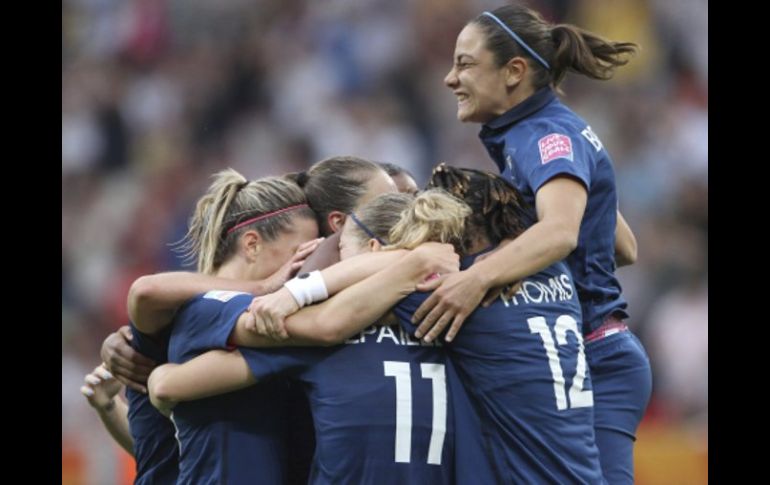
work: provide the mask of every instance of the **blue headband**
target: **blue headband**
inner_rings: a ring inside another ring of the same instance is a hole
[[[550,70],[550,67],[548,63],[530,47],[514,32],[497,17],[493,14],[485,10],[481,15],[486,16],[490,18],[496,22],[501,27],[522,47],[535,59],[547,69]]]
[[[359,220],[353,212],[351,212],[350,215],[352,219],[369,237],[378,241],[381,245],[386,246],[387,244],[381,239],[374,234],[364,223]]]

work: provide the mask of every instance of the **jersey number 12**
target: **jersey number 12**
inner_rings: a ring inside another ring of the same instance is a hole
[[[576,320],[568,315],[562,315],[557,318],[554,331],[558,345],[564,345],[568,344],[566,336],[567,331],[571,331],[577,338],[578,350],[576,369],[569,392],[569,405],[568,407],[565,389],[566,385],[557,349],[553,337],[544,317],[540,316],[529,318],[527,322],[531,333],[539,333],[548,358],[553,380],[557,409],[562,411],[568,408],[593,407],[593,391],[583,389],[587,366],[582,335],[578,329]]]

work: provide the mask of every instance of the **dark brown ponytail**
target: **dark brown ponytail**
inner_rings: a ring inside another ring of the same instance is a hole
[[[470,207],[472,211],[466,226],[466,240],[473,240],[473,231],[483,231],[484,236],[494,245],[507,238],[515,238],[531,224],[532,212],[517,190],[504,179],[494,173],[473,169],[452,167],[442,163],[435,168],[428,184],[428,188],[440,188],[465,201]]]
[[[567,72],[573,72],[587,76],[593,79],[606,80],[612,77],[616,68],[626,64],[631,56],[639,50],[635,43],[609,41],[593,33],[570,24],[553,25],[546,21],[539,13],[520,4],[501,7],[491,12],[491,16],[486,13],[480,15],[470,22],[479,25],[486,37],[486,46],[493,54],[497,65],[502,66],[515,57],[526,58],[533,73],[533,86],[537,89],[547,86],[557,88],[564,78]],[[498,23],[497,19],[520,38],[520,43]],[[529,50],[544,61],[539,61]]]

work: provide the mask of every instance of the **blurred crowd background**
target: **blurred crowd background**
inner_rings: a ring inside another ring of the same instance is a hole
[[[213,172],[231,166],[251,178],[300,170],[328,156],[346,154],[403,165],[423,183],[436,162],[496,170],[477,139],[478,125],[457,122],[455,98],[442,82],[451,65],[456,35],[469,18],[503,3],[484,0],[225,0],[63,0],[62,9],[62,483],[108,484],[130,480],[131,460],[113,444],[78,389],[85,374],[100,362],[99,347],[105,336],[127,322],[125,302],[129,284],[141,274],[183,268],[168,244],[182,237],[194,200],[204,191]],[[648,349],[654,370],[654,395],[637,444],[637,483],[707,483],[708,380],[708,8],[706,0],[546,0],[528,2],[553,22],[570,22],[617,40],[632,40],[642,45],[642,53],[608,83],[567,77],[565,102],[587,119],[615,160],[620,207],[639,240],[639,262],[618,272],[633,315],[629,323]]]

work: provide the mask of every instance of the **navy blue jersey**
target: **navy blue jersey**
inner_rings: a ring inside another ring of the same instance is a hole
[[[454,457],[455,483],[461,485],[493,484],[497,482],[491,459],[492,453],[489,447],[491,441],[482,435],[482,425],[475,405],[466,391],[456,367],[450,357],[446,359],[446,370],[448,386],[453,412],[453,423],[456,439],[454,445],[455,453]]]
[[[521,290],[507,303],[499,299],[487,308],[479,308],[470,315],[447,350],[480,417],[482,434],[497,478],[495,483],[601,483],[602,479],[593,426],[593,395],[580,330],[580,308],[570,273],[564,263],[557,263],[523,281]],[[427,297],[427,293],[414,293],[399,303],[395,311],[403,327],[411,334],[417,328],[409,322],[412,314]]]
[[[621,287],[615,275],[615,240],[617,197],[612,160],[598,138],[585,121],[560,102],[550,88],[543,88],[522,103],[485,125],[479,135],[487,150],[505,178],[511,181],[529,204],[534,208],[536,192],[554,176],[567,175],[579,180],[585,187],[588,195],[586,208],[580,228],[577,248],[567,257],[566,261],[575,279],[584,321],[583,331],[587,334],[600,326],[604,318],[614,312],[625,318],[627,304],[621,294]]]
[[[179,466],[179,453],[173,425],[169,419],[164,416],[151,404],[148,395],[126,388],[128,404],[128,416],[129,430],[133,440],[133,449],[136,465],[136,473],[135,484],[143,485],[176,483]],[[144,335],[131,324],[130,327],[133,337],[131,345],[137,351],[160,364],[167,362],[167,350],[170,332],[170,327],[155,336]]]
[[[287,447],[289,451],[287,464],[288,468],[287,485],[307,485],[315,447],[314,429],[312,415],[308,400],[300,383],[288,381],[287,411],[289,416],[288,423]]]
[[[238,391],[198,400],[179,403],[173,410],[172,419],[176,426],[180,450],[179,483],[281,484],[286,481],[287,382],[275,380],[266,382]],[[183,363],[211,349],[226,347],[229,334],[237,319],[247,308],[253,297],[244,293],[212,291],[192,299],[181,308],[174,320],[168,355],[170,362]]]
[[[292,376],[303,383],[308,394],[316,429],[316,451],[309,482],[316,484],[357,484],[454,483],[453,457],[454,449],[453,406],[444,350],[439,346],[423,344],[409,337],[397,326],[373,326],[350,339],[343,345],[327,348],[240,349],[255,376],[259,379],[278,374]]]

